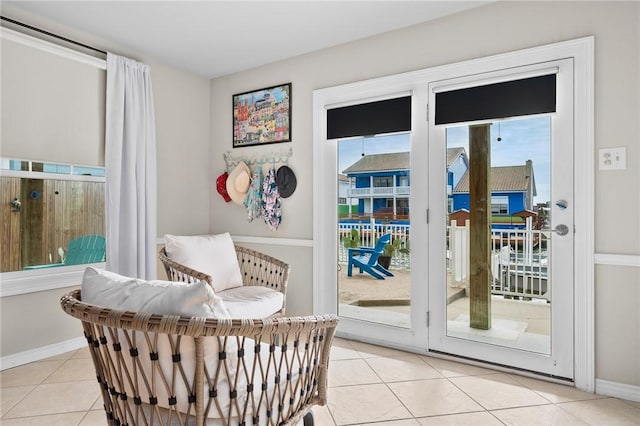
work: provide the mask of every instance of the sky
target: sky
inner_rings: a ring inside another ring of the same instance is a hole
[[[551,120],[549,116],[540,116],[531,118],[507,120],[491,125],[491,160],[492,166],[524,165],[528,159],[532,160],[537,193],[533,203],[542,203],[550,200],[550,156]],[[339,173],[363,157],[361,153],[370,154],[410,151],[409,133],[405,134],[343,140],[339,141],[338,149]],[[468,126],[447,128],[447,148],[458,147],[464,147],[468,155]]]

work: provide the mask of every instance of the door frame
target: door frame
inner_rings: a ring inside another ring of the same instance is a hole
[[[313,313],[336,312],[337,302],[336,253],[337,247],[337,233],[331,231],[337,224],[337,209],[333,207],[337,199],[336,149],[326,139],[326,107],[379,100],[392,94],[407,91],[412,93],[412,133],[426,131],[427,83],[447,79],[453,74],[458,75],[471,72],[479,73],[529,64],[568,58],[574,59],[574,196],[575,200],[574,275],[576,286],[574,294],[574,384],[578,388],[592,393],[595,389],[594,259],[594,36],[573,40],[430,68],[317,90],[313,94],[313,178],[314,182],[313,207],[314,216],[313,223]],[[426,181],[428,174],[425,167],[413,168],[411,207],[414,212],[425,211],[424,232],[420,234],[428,237],[427,220],[428,216],[427,193],[418,196],[418,180]],[[412,267],[421,262],[413,262],[420,254],[427,255],[426,241],[420,244],[412,241]],[[416,213],[412,219],[412,226],[423,226]]]

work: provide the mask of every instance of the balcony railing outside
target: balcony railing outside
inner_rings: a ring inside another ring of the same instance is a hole
[[[397,186],[395,187],[375,187],[353,188],[348,188],[347,193],[347,197],[366,197],[389,196],[410,196],[410,186]]]

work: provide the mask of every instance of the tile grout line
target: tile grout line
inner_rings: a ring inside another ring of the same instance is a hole
[[[38,383],[31,385],[21,385],[24,386],[33,386],[33,388],[19,399],[12,404],[10,408],[0,417],[6,420],[10,417],[6,417],[12,410],[30,395],[35,391],[52,375],[57,371],[66,363],[67,360],[61,360],[62,362],[58,368],[54,369],[51,373],[47,375]],[[59,360],[53,360],[45,359],[26,364],[26,365],[39,363],[50,362],[55,362]],[[20,387],[20,385],[16,386],[12,386],[6,387]],[[18,366],[13,368],[19,368],[23,366]]]

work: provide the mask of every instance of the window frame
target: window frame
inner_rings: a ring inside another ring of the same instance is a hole
[[[509,197],[503,195],[495,196],[491,195],[491,212],[492,216],[509,216]],[[495,211],[494,206],[505,206],[504,213],[500,210],[501,211]]]

